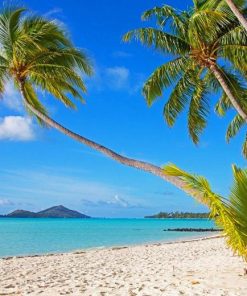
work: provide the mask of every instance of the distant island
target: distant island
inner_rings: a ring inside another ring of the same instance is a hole
[[[87,218],[91,218],[91,217],[76,211],[68,209],[62,205],[58,205],[60,206],[54,206],[39,212],[34,212],[23,210],[16,210],[6,215],[4,215],[0,216],[2,218],[83,218],[83,219]]]
[[[165,212],[161,212],[159,213],[154,215],[148,216],[143,217],[146,218],[155,218],[159,219],[164,218],[209,218],[209,213],[202,213],[184,212],[170,212],[172,213]]]

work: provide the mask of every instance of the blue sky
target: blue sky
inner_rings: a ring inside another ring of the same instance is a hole
[[[88,89],[86,106],[78,104],[78,111],[68,110],[50,96],[42,95],[42,101],[48,106],[51,116],[73,130],[113,149],[125,155],[148,161],[161,166],[171,161],[186,170],[206,176],[210,181],[214,190],[226,195],[232,180],[231,163],[244,167],[245,161],[240,154],[243,132],[229,144],[225,144],[225,131],[232,114],[222,119],[212,112],[216,98],[212,96],[212,111],[207,128],[201,138],[201,143],[197,147],[191,143],[187,132],[186,111],[179,119],[175,127],[171,129],[167,127],[162,116],[162,109],[165,101],[169,94],[169,90],[164,92],[164,96],[149,109],[141,94],[141,85],[156,67],[170,58],[143,47],[139,43],[124,44],[120,37],[128,30],[146,25],[141,22],[140,16],[143,11],[156,5],[161,5],[164,1],[103,0],[99,1],[53,0],[49,1],[25,0],[23,4],[36,12],[58,20],[66,26],[76,46],[84,49],[93,62],[95,70],[94,77],[85,79]],[[204,211],[205,209],[189,197],[169,184],[152,175],[123,166],[86,147],[81,145],[51,129],[41,129],[36,123],[26,116],[22,108],[19,96],[9,82],[0,105],[0,213],[5,213],[17,208],[23,208],[31,210],[39,210],[54,205],[61,204],[93,216],[108,217],[140,217],[160,211]],[[170,1],[164,2],[184,10],[190,5],[190,1]]]

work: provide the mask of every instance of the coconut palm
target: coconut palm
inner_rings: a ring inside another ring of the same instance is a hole
[[[184,184],[177,178],[166,176],[161,168],[152,164],[125,157],[102,145],[97,143],[74,132],[65,127],[50,117],[46,109],[38,98],[38,89],[49,93],[68,107],[75,108],[75,105],[70,96],[83,100],[81,93],[87,91],[81,77],[77,74],[80,72],[90,75],[92,70],[89,60],[81,50],[75,48],[60,25],[43,17],[30,15],[22,8],[10,8],[0,12],[0,93],[3,94],[7,79],[13,79],[16,87],[20,92],[22,97],[23,103],[29,113],[37,118],[40,123],[52,127],[75,140],[92,148],[125,165],[146,171],[162,178],[180,188]]]
[[[0,91],[4,91],[5,82],[8,78],[12,78],[16,86],[21,92],[23,96],[23,102],[28,111],[35,115],[39,121],[45,123],[32,109],[35,109],[43,114],[47,114],[47,111],[38,98],[37,93],[37,89],[45,91],[51,94],[68,107],[72,108],[76,107],[70,97],[76,98],[83,101],[81,93],[86,91],[85,85],[77,72],[80,71],[85,74],[90,75],[92,71],[90,64],[85,54],[81,51],[73,46],[62,28],[53,21],[49,21],[39,16],[28,15],[22,16],[25,11],[24,7],[14,9],[5,9],[0,15]]]
[[[223,91],[223,97],[218,104],[222,105],[226,100],[230,107],[234,107],[243,122],[247,123],[246,85],[243,78],[247,72],[247,33],[227,7],[215,4],[220,1],[209,1],[194,1],[194,7],[189,11],[179,11],[169,6],[156,7],[145,12],[142,16],[143,21],[155,18],[157,24],[157,28],[150,27],[131,30],[123,36],[124,41],[136,39],[145,45],[151,47],[164,54],[173,55],[174,59],[167,62],[156,69],[147,80],[143,88],[143,93],[149,105],[162,96],[164,88],[174,87],[164,108],[164,116],[169,126],[173,126],[178,116],[188,104],[188,127],[191,138],[197,144],[199,140],[199,136],[205,127],[210,109],[209,95],[213,92]],[[229,65],[229,61],[235,69],[233,71]]]
[[[196,200],[205,205],[210,209],[210,217],[215,220],[216,224],[221,228],[222,228],[228,244],[236,254],[243,256],[247,262],[247,202],[246,198],[247,186],[247,169],[243,169],[237,168],[234,164],[233,169],[233,178],[234,176],[233,184],[231,188],[229,196],[227,199],[212,191],[209,182],[203,177],[188,173],[171,164],[164,168],[165,173],[171,176],[177,177],[184,182],[184,190],[190,190],[190,193]]]

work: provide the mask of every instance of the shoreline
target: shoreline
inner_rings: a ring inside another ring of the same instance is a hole
[[[246,296],[247,286],[247,278],[244,274],[244,268],[246,264],[240,257],[234,255],[226,245],[222,236],[206,236],[197,239],[123,247],[115,247],[49,255],[44,255],[33,257],[13,257],[8,260],[0,260],[1,275],[0,280],[0,295],[6,295],[57,296],[62,295],[105,296],[109,295],[116,296],[196,296]]]
[[[0,257],[0,261],[3,260],[19,259],[24,258],[48,257],[55,256],[61,256],[69,254],[75,254],[88,252],[92,251],[109,250],[114,250],[127,248],[143,246],[150,247],[148,246],[153,246],[168,245],[180,243],[187,243],[206,240],[220,238],[221,238],[225,235],[215,234],[215,232],[214,231],[214,235],[202,236],[198,235],[193,238],[189,239],[182,238],[170,241],[162,241],[150,242],[126,245],[116,245],[110,246],[94,247],[81,249],[77,249],[69,251],[61,252],[51,252],[39,254],[39,253],[35,254],[19,255],[8,256]]]

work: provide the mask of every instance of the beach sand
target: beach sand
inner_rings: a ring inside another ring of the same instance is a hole
[[[78,252],[43,256],[0,259],[0,295],[43,295],[47,296],[66,295],[100,296],[113,295],[130,296],[183,295],[189,296],[196,295],[210,295],[214,296],[223,295],[232,296],[238,295],[247,296],[247,278],[244,274],[244,269],[246,265],[241,258],[233,255],[230,250],[226,248],[223,238],[212,238],[210,239],[187,242],[178,242],[170,244],[159,244],[91,250]]]

